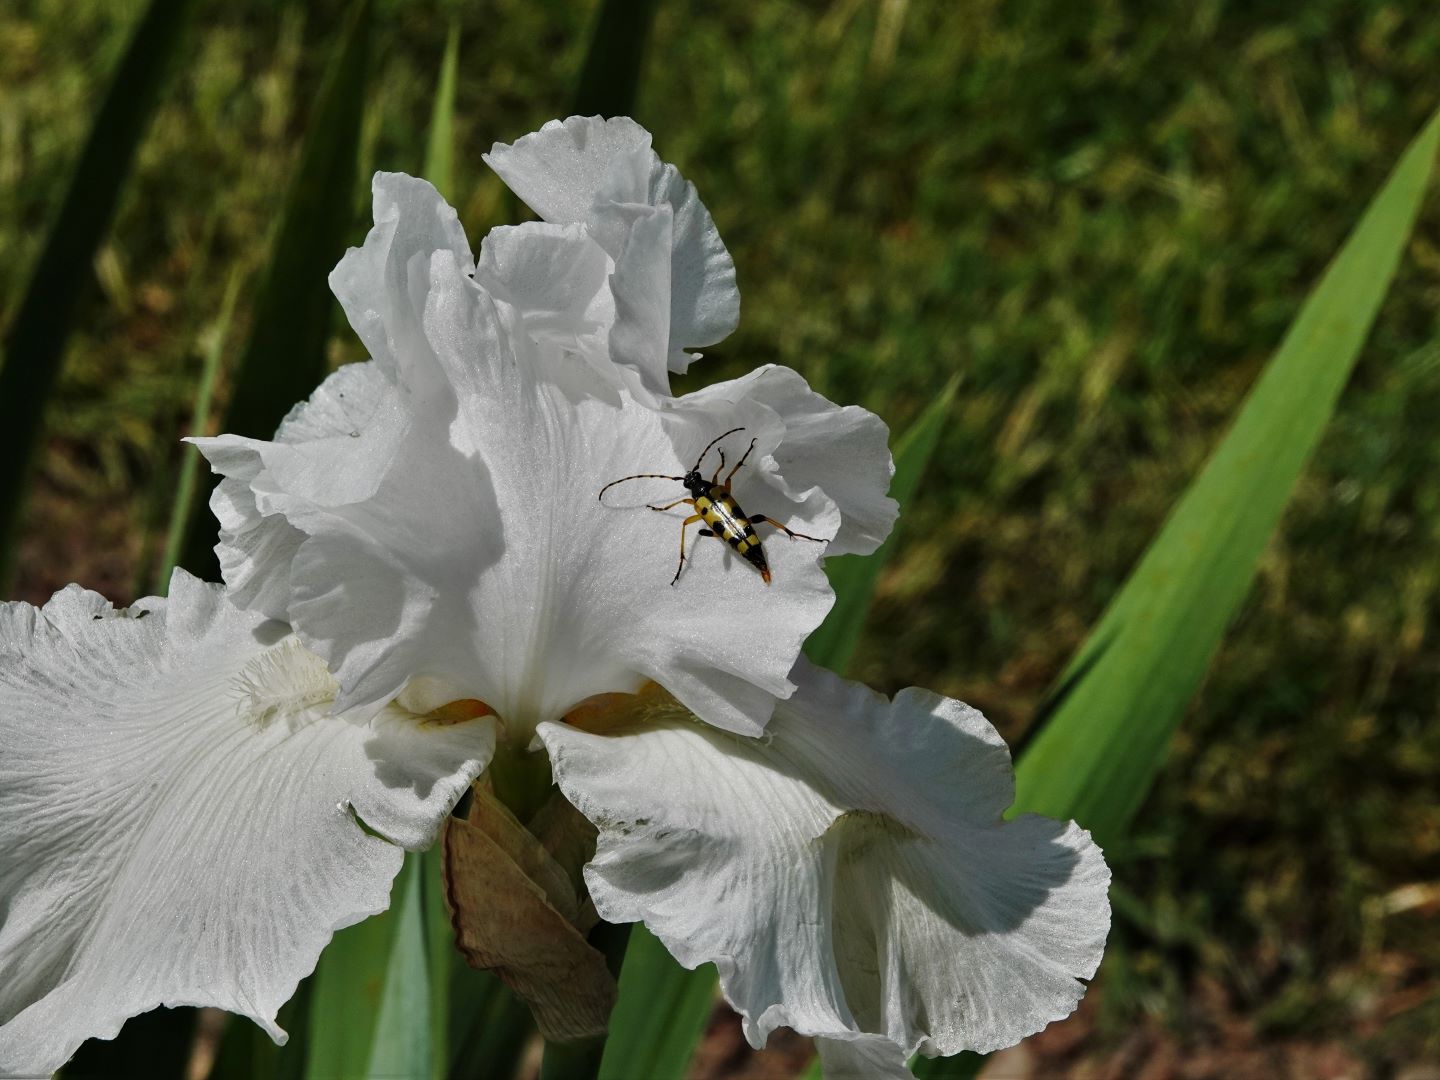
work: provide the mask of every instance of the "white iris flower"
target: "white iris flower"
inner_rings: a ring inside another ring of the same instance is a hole
[[[120,612],[73,586],[44,606],[0,605],[0,1074],[51,1072],[88,1036],[112,1037],[126,1018],[161,1004],[214,1005],[249,1016],[281,1041],[274,1016],[335,930],[383,909],[404,848],[423,848],[502,741],[547,753],[560,790],[600,831],[584,881],[602,918],[645,922],[684,965],[713,961],[754,1046],[781,1024],[817,1037],[832,1071],[903,1075],[906,1055],[1004,1047],[1072,1010],[1099,961],[1108,927],[1108,869],[1080,828],[1033,817],[1002,821],[1013,794],[1009,754],[991,725],[963,704],[911,689],[891,702],[805,663],[798,650],[833,602],[821,558],[875,550],[895,519],[885,425],[865,410],[831,404],[788,369],[771,367],[676,398],[667,377],[733,328],[739,309],[732,262],[694,188],[652,153],[649,134],[631,121],[572,118],[490,152],[488,162],[546,220],[490,233],[475,261],[453,210],[424,181],[383,173],[374,182],[375,229],[337,267],[330,282],[372,358],[334,373],[267,441],[225,436],[197,441],[223,479],[214,496],[226,590],[177,573],[169,595]],[[738,506],[822,543],[759,525],[771,580],[691,524],[678,580],[681,527],[686,492],[676,478],[608,482],[633,474],[727,476]]]

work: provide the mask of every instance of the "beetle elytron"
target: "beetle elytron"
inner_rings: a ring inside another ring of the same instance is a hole
[[[635,479],[654,478],[680,481],[692,497],[678,499],[664,506],[646,505],[653,511],[666,511],[684,503],[697,511],[682,522],[679,563],[671,584],[676,583],[685,565],[685,533],[690,524],[703,521],[707,527],[701,529],[699,535],[720,538],[758,570],[767,586],[771,581],[771,574],[765,554],[755,530],[755,525],[770,524],[790,537],[824,543],[826,539],[795,532],[774,519],[761,515],[746,515],[731,493],[731,480],[748,458],[757,443],[753,438],[744,455],[721,483],[719,476],[725,465],[725,453],[719,449],[720,464],[708,482],[699,471],[706,454],[727,436],[743,430],[741,426],[724,432],[711,441],[702,451],[693,468],[684,477],[661,474],[635,474],[612,481],[601,489],[597,497],[603,501],[604,492],[618,484]]]

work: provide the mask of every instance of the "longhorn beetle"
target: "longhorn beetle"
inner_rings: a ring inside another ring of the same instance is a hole
[[[684,477],[661,474],[636,474],[620,478],[605,485],[597,496],[602,502],[605,491],[614,486],[634,479],[655,478],[680,481],[692,497],[678,499],[664,506],[646,505],[653,511],[666,511],[682,504],[693,507],[696,512],[682,521],[679,564],[670,585],[676,584],[685,564],[685,530],[695,522],[703,521],[707,527],[700,529],[699,536],[719,537],[758,570],[767,586],[772,578],[765,554],[755,530],[755,525],[770,524],[790,537],[824,543],[828,540],[795,532],[774,519],[761,515],[746,515],[731,493],[731,480],[748,458],[758,441],[753,438],[745,453],[722,482],[718,479],[725,465],[725,453],[719,449],[720,463],[711,479],[706,481],[699,470],[706,454],[727,436],[743,430],[741,426],[724,432],[711,441],[701,453],[692,469]]]

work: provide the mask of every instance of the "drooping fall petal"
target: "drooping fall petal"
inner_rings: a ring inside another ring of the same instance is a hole
[[[336,930],[384,909],[405,848],[426,846],[451,806],[491,756],[493,720],[437,724],[390,705],[368,723],[328,713],[337,687],[318,658],[306,653],[285,627],[232,606],[222,591],[176,571],[169,599],[149,599],[118,612],[99,596],[72,585],[39,610],[23,604],[0,604],[0,848],[0,1075],[44,1075],[54,1071],[87,1037],[112,1038],[126,1018],[161,1005],[211,1005],[248,1016],[283,1043],[275,1015]]]
[[[794,674],[798,692],[779,706],[762,739],[739,737],[696,722],[664,697],[638,698],[629,715],[593,732],[560,723],[540,727],[561,789],[600,829],[597,855],[586,876],[598,912],[610,922],[643,921],[688,968],[711,960],[755,1047],[778,1025],[838,1042],[826,1051],[838,1061],[900,1061],[912,1051],[944,1055],[1005,1047],[1072,1011],[1099,962],[1109,924],[1108,869],[1088,834],[1074,825],[1029,815],[1002,820],[1014,793],[1009,754],[993,727],[966,705],[917,689],[902,691],[893,702],[801,661]],[[861,1038],[866,1033],[886,1038],[895,1050]]]

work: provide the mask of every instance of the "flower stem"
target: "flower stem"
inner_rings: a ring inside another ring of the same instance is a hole
[[[567,1043],[546,1042],[538,1080],[596,1080],[606,1044],[606,1035],[596,1037]],[[595,926],[588,938],[590,944],[602,952],[613,975],[618,979],[632,927],[628,924],[612,924],[601,921]]]
[[[530,822],[553,791],[553,782],[548,757],[543,751],[531,752],[502,741],[497,747],[488,770],[496,797],[509,809],[522,824]]]

